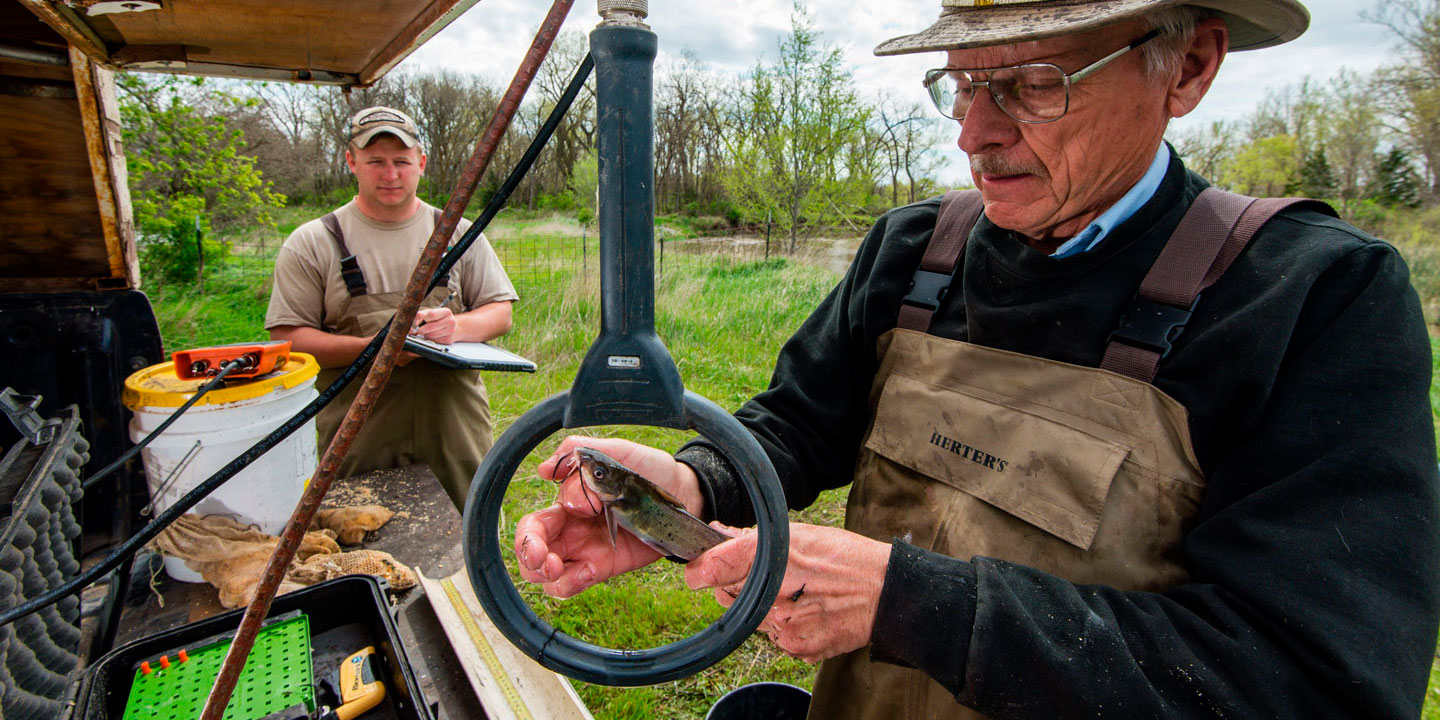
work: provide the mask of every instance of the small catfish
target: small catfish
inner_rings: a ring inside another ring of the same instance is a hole
[[[682,503],[666,491],[603,453],[594,449],[581,447],[573,452],[581,473],[585,489],[600,499],[612,543],[616,540],[617,526],[630,532],[651,548],[677,562],[688,562],[729,537],[706,524],[683,508]]]

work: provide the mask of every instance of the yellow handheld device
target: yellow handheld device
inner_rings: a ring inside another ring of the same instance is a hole
[[[384,683],[379,679],[375,670],[375,650],[373,646],[367,646],[348,657],[342,664],[339,670],[339,682],[340,706],[332,711],[324,711],[317,716],[322,720],[352,720],[379,704],[384,698],[386,693]]]

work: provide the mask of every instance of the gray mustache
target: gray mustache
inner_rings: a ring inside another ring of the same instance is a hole
[[[1047,174],[1044,168],[1029,163],[1011,160],[1000,156],[974,155],[969,158],[970,165],[973,171],[983,174],[1004,176],[1008,175],[1031,174],[1044,178]]]

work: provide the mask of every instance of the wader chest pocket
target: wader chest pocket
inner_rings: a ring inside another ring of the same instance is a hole
[[[1005,404],[967,392],[965,387],[942,387],[898,373],[885,382],[867,447],[881,456],[1002,510],[1085,551],[1095,538],[1110,485],[1131,449],[1121,444],[1090,434],[1067,422],[1067,414],[1027,403]]]

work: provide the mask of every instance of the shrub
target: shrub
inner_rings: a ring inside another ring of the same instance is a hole
[[[205,262],[221,263],[228,254],[228,247],[212,239],[210,224],[204,199],[190,195],[180,195],[170,199],[167,213],[162,215],[148,205],[150,201],[142,200],[136,201],[136,215],[139,227],[139,256],[144,276],[159,278],[162,282],[191,283],[198,279],[202,244]]]
[[[544,211],[551,211],[566,212],[574,210],[577,206],[574,195],[569,191],[553,194],[543,194],[538,196],[536,203],[537,209]]]

